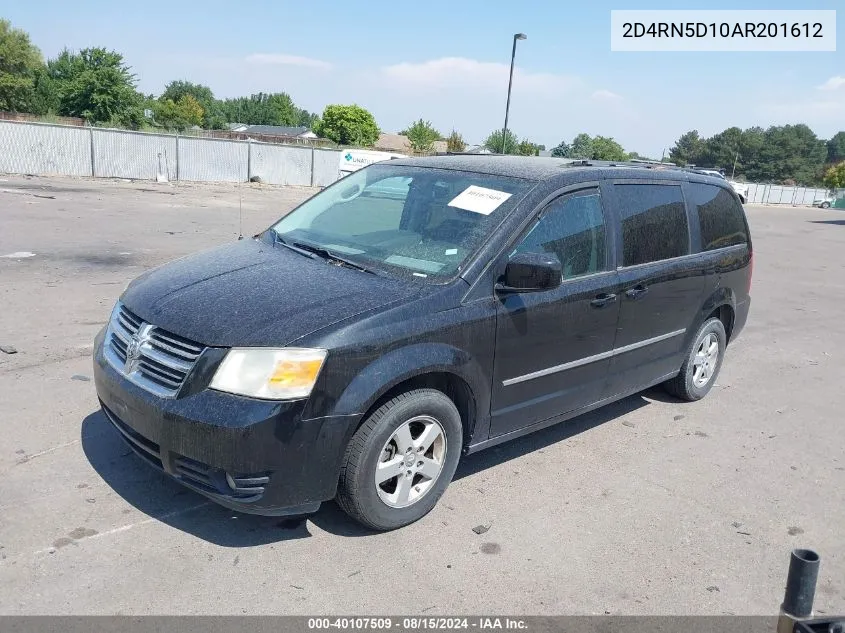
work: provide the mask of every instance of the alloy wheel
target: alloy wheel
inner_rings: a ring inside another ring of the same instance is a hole
[[[440,475],[444,464],[447,448],[446,435],[440,422],[431,416],[422,415],[413,417],[400,425],[392,434],[384,446],[377,464],[374,479],[379,498],[387,505],[394,508],[408,507],[421,499],[433,486]]]
[[[698,388],[704,387],[711,379],[714,374],[717,365],[719,353],[719,345],[718,338],[715,333],[709,332],[702,340],[697,350],[693,360],[694,369],[693,374],[693,384]]]

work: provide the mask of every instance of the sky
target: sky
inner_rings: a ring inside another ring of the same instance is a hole
[[[181,0],[122,3],[113,0],[39,1],[0,0],[0,15],[28,33],[47,59],[66,49],[102,46],[121,52],[136,75],[141,92],[159,94],[169,80],[184,79],[208,85],[219,99],[262,92],[288,92],[299,107],[318,112],[331,103],[356,103],[371,111],[383,132],[397,132],[419,117],[431,121],[444,135],[456,128],[469,143],[480,143],[503,124],[513,33],[524,32],[528,38],[518,43],[508,127],[520,137],[551,147],[582,132],[612,136],[628,150],[659,158],[681,134],[694,128],[707,137],[728,127],[805,123],[824,139],[845,128],[845,7],[840,0],[664,2],[646,0],[609,2],[465,0],[413,2],[374,0],[230,2]],[[610,9],[683,9],[840,9],[837,14],[838,52],[652,53],[610,51]]]

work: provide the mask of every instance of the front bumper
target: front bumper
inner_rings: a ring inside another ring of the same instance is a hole
[[[179,398],[161,398],[132,383],[106,361],[103,355],[104,330],[96,337],[94,349],[94,382],[104,414],[132,449],[149,464],[199,493],[226,507],[247,513],[278,516],[314,512],[321,502],[335,497],[341,463],[347,443],[356,427],[357,415],[302,419],[305,401],[279,402],[257,400],[206,389]]]

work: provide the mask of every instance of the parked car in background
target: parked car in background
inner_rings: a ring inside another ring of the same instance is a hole
[[[748,186],[747,184],[728,179],[722,170],[698,168],[690,165],[698,172],[720,178],[728,182],[737,194],[742,204],[747,203],[748,190]]]
[[[832,196],[821,198],[813,201],[812,206],[826,209],[831,207],[836,202],[836,198]]]
[[[692,402],[706,396],[716,381],[728,347],[744,328],[750,307],[752,244],[743,208],[725,180],[684,169],[655,169],[608,164],[568,165],[558,159],[503,156],[446,156],[382,161],[356,171],[312,197],[259,235],[180,259],[142,274],[124,290],[94,345],[94,380],[104,415],[143,460],[185,486],[231,509],[263,515],[308,514],[333,497],[350,516],[374,530],[394,529],[420,519],[433,508],[453,478],[460,457],[556,424],[661,383],[676,397]]]
[[[733,189],[737,194],[742,204],[744,204],[747,202],[748,194],[748,184],[735,181],[731,180],[727,180]]]

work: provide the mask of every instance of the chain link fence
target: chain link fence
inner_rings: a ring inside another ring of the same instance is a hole
[[[176,181],[241,182],[256,180],[269,184],[311,186],[327,186],[339,178],[340,151],[310,146],[293,146],[237,140],[229,140],[107,129],[0,120],[0,172],[34,175],[57,175]]]

